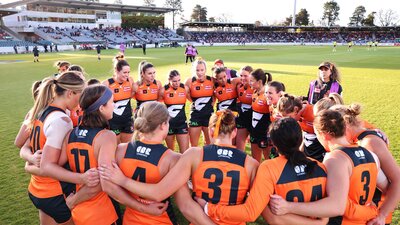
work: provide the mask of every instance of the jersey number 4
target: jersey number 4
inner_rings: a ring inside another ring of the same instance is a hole
[[[208,188],[213,190],[213,194],[211,198],[210,195],[211,194],[203,192],[202,197],[205,201],[210,202],[214,204],[216,204],[220,202],[221,194],[221,189],[220,187],[223,182],[224,176],[223,172],[219,169],[215,168],[208,168],[204,173],[203,177],[207,179],[212,179],[210,178],[214,177],[214,182],[209,182],[208,184]],[[228,171],[226,175],[227,178],[228,176],[231,180],[231,184],[229,198],[229,205],[236,204],[238,195],[238,189],[240,181],[240,171],[236,171],[232,170],[234,171]]]

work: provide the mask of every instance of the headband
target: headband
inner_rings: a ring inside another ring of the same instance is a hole
[[[217,117],[217,121],[216,122],[214,131],[213,136],[214,138],[218,137],[219,132],[221,124],[222,119],[223,111],[217,111],[216,113]],[[232,111],[232,113],[235,117],[239,114],[236,112]]]
[[[106,89],[102,96],[99,98],[85,110],[86,113],[90,113],[95,111],[99,109],[100,106],[106,104],[112,96],[113,95],[110,89],[108,88],[106,88]]]

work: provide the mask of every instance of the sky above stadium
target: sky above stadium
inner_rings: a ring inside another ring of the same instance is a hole
[[[264,25],[269,24],[270,25],[283,20],[293,13],[294,0],[220,0],[182,0],[184,10],[183,15],[185,19],[189,19],[193,9],[196,4],[206,7],[208,11],[208,17],[223,17],[227,18],[229,22],[240,23],[253,23],[258,20],[261,21]],[[352,14],[357,6],[361,5],[365,6],[367,11],[366,15],[373,11],[377,12],[381,9],[393,9],[397,14],[400,20],[400,0],[336,0],[341,8],[340,11],[338,24],[344,26],[348,24],[349,18]],[[310,20],[314,21],[314,24],[318,25],[318,22],[322,16],[323,4],[328,0],[297,0],[296,13],[300,11],[301,8],[306,8],[310,15]],[[143,0],[122,0],[124,4],[135,5],[143,5]],[[164,5],[165,0],[155,0],[156,6],[161,7]],[[0,0],[2,4],[12,2],[15,0]],[[112,3],[115,0],[100,0],[100,2]],[[378,24],[377,20],[374,24]]]

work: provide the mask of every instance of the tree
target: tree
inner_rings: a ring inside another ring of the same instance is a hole
[[[263,25],[261,21],[257,20],[256,22],[255,20],[255,27],[259,27]]]
[[[362,26],[364,18],[365,18],[364,14],[366,13],[366,10],[364,6],[358,6],[357,8],[356,6],[354,13],[353,11],[353,15],[349,18],[350,20],[348,26]]]
[[[376,12],[370,12],[372,13],[368,14],[367,18],[365,18],[362,22],[362,26],[377,26],[374,24],[375,16]]]
[[[208,23],[209,22],[215,23],[216,22],[215,17],[211,17],[208,19]]]
[[[167,7],[175,9],[172,13],[173,19],[173,30],[175,26],[175,17],[176,15],[180,15],[183,11],[182,5],[182,1],[180,0],[166,0],[164,5]]]
[[[340,9],[340,8],[337,2],[333,1],[325,2],[323,8],[324,10],[322,18],[322,22],[323,20],[327,26],[330,26],[335,25],[335,22],[340,19],[338,17]]]
[[[308,26],[309,24],[309,16],[311,15],[309,15],[307,10],[303,8],[304,9],[301,9],[299,13],[296,16],[296,25],[301,26]]]
[[[389,9],[385,11],[381,9],[377,14],[379,21],[381,25],[381,26],[385,26],[396,25],[398,21],[398,17],[395,11],[391,9]]]
[[[192,21],[201,22],[207,22],[207,8],[197,4],[193,9],[192,16],[191,14],[191,19]]]
[[[292,18],[294,17],[290,16],[288,18],[287,16],[283,22],[283,25],[286,26],[290,26],[292,23]]]
[[[144,0],[144,6],[150,6],[148,7],[155,6],[154,3],[155,0]]]

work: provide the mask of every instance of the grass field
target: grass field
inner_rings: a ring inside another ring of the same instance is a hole
[[[367,51],[365,47],[355,47],[353,52],[347,52],[347,47],[339,47],[336,53],[331,52],[331,47],[292,46],[278,47],[246,47],[236,47],[198,47],[200,54],[208,63],[209,67],[216,58],[222,58],[229,68],[238,69],[245,65],[250,65],[254,68],[262,68],[271,73],[274,80],[284,81],[288,92],[298,95],[307,95],[309,81],[316,78],[319,63],[325,59],[337,63],[342,75],[343,96],[346,103],[359,102],[364,106],[362,117],[386,132],[390,139],[391,151],[399,164],[400,160],[400,107],[396,100],[400,95],[400,47],[382,47],[374,51]],[[115,50],[103,51],[102,61],[98,61],[95,51],[69,52],[41,54],[39,63],[33,63],[33,55],[0,55],[0,79],[3,84],[0,88],[0,97],[1,101],[0,118],[0,224],[38,224],[37,211],[27,197],[27,186],[30,178],[23,170],[24,163],[19,157],[19,151],[13,144],[15,136],[26,113],[32,105],[30,88],[33,81],[41,79],[57,72],[52,66],[56,60],[66,60],[84,67],[89,77],[104,80],[112,75],[112,68],[111,59],[118,52]],[[131,67],[131,75],[137,80],[137,64],[144,59],[153,63],[156,67],[158,79],[166,84],[168,71],[176,68],[184,78],[190,76],[190,65],[185,65],[184,60],[183,48],[175,49],[148,49],[147,56],[143,56],[140,49],[129,49],[126,54]],[[394,217],[393,224],[400,224],[400,213],[397,209]]]

